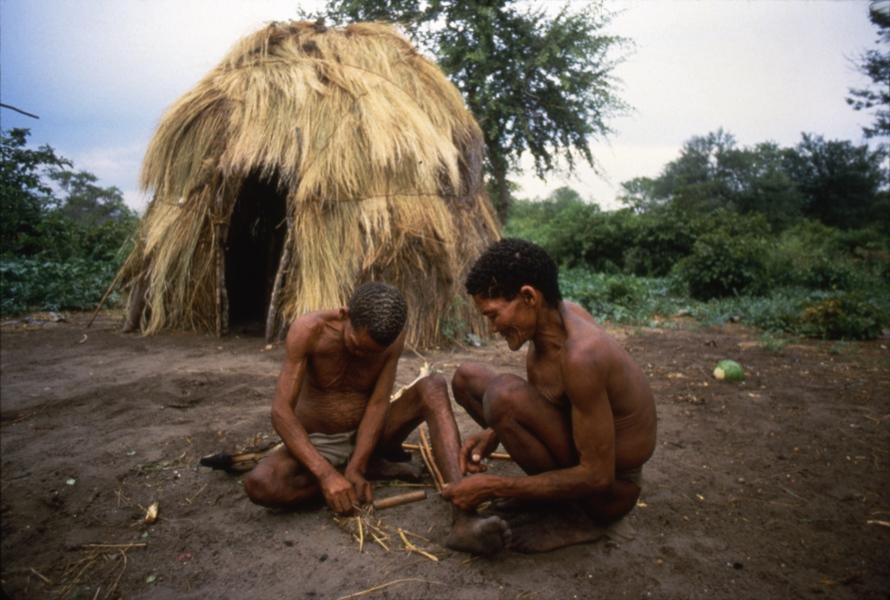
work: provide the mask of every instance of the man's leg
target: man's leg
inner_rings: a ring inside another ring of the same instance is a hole
[[[250,472],[244,480],[245,491],[252,502],[267,507],[293,507],[313,498],[320,497],[320,488],[315,479],[289,452],[286,447],[281,446],[260,461]]]
[[[520,377],[509,374],[498,375],[483,365],[476,363],[468,363],[460,366],[453,377],[452,384],[455,399],[481,427],[491,427],[497,432],[499,440],[514,459],[529,475],[577,464],[577,457],[572,438],[571,424],[568,411],[562,411],[543,397],[539,392]]]
[[[529,475],[578,465],[578,456],[573,442],[570,413],[550,402],[526,381],[516,375],[498,375],[478,365],[461,365],[453,380],[455,397],[472,415],[481,411],[481,427],[492,427],[515,462]],[[524,552],[539,552],[598,539],[605,533],[598,524],[616,519],[632,508],[640,489],[629,489],[631,482],[617,481],[606,493],[557,506],[550,505],[532,515],[516,515],[511,522],[512,536],[511,549]]]
[[[462,477],[459,467],[460,436],[451,407],[446,380],[440,375],[432,375],[423,379],[403,393],[402,397],[390,405],[383,433],[378,447],[384,455],[399,447],[405,439],[421,422],[426,421],[429,427],[435,462],[447,483],[459,481]],[[454,508],[452,529],[444,545],[453,549],[479,554],[491,554],[504,548],[510,532],[505,522],[497,516],[481,517],[474,513],[468,513]]]

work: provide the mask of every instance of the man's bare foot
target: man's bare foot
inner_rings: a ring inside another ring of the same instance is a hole
[[[417,482],[421,480],[423,473],[422,469],[417,465],[411,462],[394,462],[378,457],[374,457],[369,461],[366,471],[366,478],[369,480],[398,480],[410,482]]]
[[[566,546],[596,541],[606,535],[608,529],[598,525],[580,510],[566,510],[568,511],[547,514],[541,513],[524,513],[509,520],[512,535],[508,548],[517,552],[530,553],[545,552]]]
[[[557,510],[555,502],[522,500],[515,498],[499,498],[491,501],[488,511],[507,515],[515,513],[526,512],[532,513],[541,512],[547,512]]]
[[[510,542],[510,528],[504,520],[496,516],[484,517],[476,515],[463,515],[455,520],[450,533],[445,542],[445,546],[451,549],[473,554],[486,555],[491,555],[503,550]]]

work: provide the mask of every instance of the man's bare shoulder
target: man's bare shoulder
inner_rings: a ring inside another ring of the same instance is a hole
[[[301,353],[310,352],[315,349],[335,325],[341,321],[341,315],[338,309],[314,311],[300,316],[294,320],[289,329],[286,341],[286,346],[289,352],[296,351]]]
[[[563,300],[561,310],[567,334],[563,356],[566,367],[572,369],[587,368],[600,368],[607,364],[613,359],[618,349],[617,342],[584,308],[577,304]]]

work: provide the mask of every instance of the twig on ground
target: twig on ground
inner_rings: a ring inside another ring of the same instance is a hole
[[[39,578],[47,584],[52,585],[52,581],[43,575],[35,569],[33,567],[29,567],[30,572],[37,576]]]
[[[426,580],[418,578],[403,578],[380,584],[371,588],[364,590],[338,598],[337,600],[346,600],[366,595],[393,585],[408,582],[418,582],[432,584],[442,585],[441,582]]]
[[[398,528],[398,533],[403,542],[406,551],[416,553],[429,559],[435,562],[439,561],[438,557],[417,546],[407,539],[405,530]]]
[[[188,498],[185,498],[185,503],[190,504],[207,488],[207,483],[205,483],[194,495]]]

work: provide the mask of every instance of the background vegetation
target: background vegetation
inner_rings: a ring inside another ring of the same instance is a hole
[[[796,147],[781,148],[769,142],[739,149],[731,135],[719,131],[690,139],[656,179],[638,178],[623,184],[623,210],[604,212],[570,188],[561,188],[542,201],[514,201],[505,233],[541,243],[563,267],[564,295],[583,303],[598,318],[633,323],[659,322],[681,313],[708,322],[739,320],[768,330],[820,337],[864,339],[877,337],[890,321],[890,199],[886,151],[805,134]]]
[[[506,220],[506,234],[539,242],[561,263],[564,295],[582,303],[599,319],[670,326],[679,315],[710,323],[741,321],[764,329],[772,336],[787,333],[828,338],[870,339],[890,325],[890,174],[887,139],[890,134],[890,51],[880,42],[860,57],[858,66],[874,85],[848,91],[850,108],[870,114],[874,122],[862,130],[870,146],[805,133],[793,148],[767,142],[741,148],[731,134],[721,130],[690,138],[656,178],[638,177],[622,184],[622,210],[606,212],[566,187],[539,201],[515,199],[508,177],[525,151],[532,155],[539,175],[552,170],[560,156],[571,167],[577,157],[593,163],[587,143],[609,132],[608,119],[625,107],[615,93],[612,71],[618,60],[613,54],[626,41],[601,33],[610,18],[599,2],[582,3],[552,15],[505,0],[481,4],[439,0],[329,0],[322,16],[338,22],[355,19],[386,19],[400,22],[423,50],[433,53],[462,92],[483,129],[487,148],[486,173],[499,214]],[[28,130],[3,131],[0,152],[0,276],[3,316],[27,311],[90,308],[100,299],[125,254],[138,217],[124,205],[120,189],[101,187],[93,174],[75,170],[50,147],[27,148]],[[890,16],[871,5],[870,16],[881,40],[890,35]],[[457,334],[461,324],[444,324]]]
[[[129,241],[138,219],[135,213],[125,205],[121,191],[114,187],[99,187],[96,176],[84,171],[73,171],[71,161],[59,156],[49,145],[34,150],[27,147],[28,129],[13,129],[0,132],[0,234],[0,284],[2,291],[0,314],[6,316],[30,310],[84,309],[95,306],[112,280],[122,259],[126,256]]]

